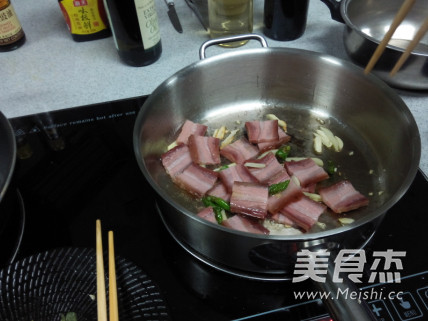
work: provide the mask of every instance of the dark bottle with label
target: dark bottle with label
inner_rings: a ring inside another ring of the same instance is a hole
[[[154,0],[105,0],[107,13],[116,47],[121,60],[127,64],[133,66],[144,66],[152,63],[159,59],[162,49],[158,19]]]
[[[94,40],[109,37],[111,34],[108,24],[103,2],[102,0],[58,0],[62,12],[73,39],[78,42]]]
[[[266,36],[274,40],[285,41],[294,40],[300,37],[304,32],[306,28],[307,16],[309,0],[265,0],[264,9],[264,27],[263,31]]]
[[[26,38],[22,27],[19,21],[12,5],[9,0],[0,0],[0,52],[4,52],[14,50],[22,46],[25,42]]]

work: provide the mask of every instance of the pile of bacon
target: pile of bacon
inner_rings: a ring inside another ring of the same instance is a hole
[[[197,215],[209,221],[234,229],[247,232],[269,234],[269,230],[262,225],[266,219],[305,231],[311,229],[328,207],[335,213],[341,213],[353,210],[368,204],[368,199],[356,190],[347,179],[317,190],[317,183],[329,178],[329,174],[311,158],[305,158],[301,160],[280,162],[275,155],[276,150],[290,141],[291,137],[278,126],[278,120],[258,120],[245,123],[246,135],[221,148],[220,139],[212,136],[206,136],[207,126],[186,120],[176,141],[175,146],[161,156],[162,164],[175,184],[198,198],[213,197],[212,205],[201,210]],[[216,200],[227,206],[221,218],[216,210]],[[317,192],[321,201],[316,201],[306,195]],[[287,182],[285,189],[279,189],[272,194],[271,189]],[[223,165],[222,161],[229,161],[229,165]]]

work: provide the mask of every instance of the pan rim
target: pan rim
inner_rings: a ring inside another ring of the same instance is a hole
[[[7,171],[4,181],[2,185],[0,185],[0,203],[4,196],[11,182],[15,166],[16,160],[16,156],[17,150],[15,142],[14,132],[11,124],[4,114],[0,110],[0,125],[5,130],[6,136],[0,139],[5,141],[1,143],[6,145],[7,154],[6,159],[6,163],[5,167]]]

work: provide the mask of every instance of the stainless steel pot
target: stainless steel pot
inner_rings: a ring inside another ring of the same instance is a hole
[[[147,99],[137,117],[134,132],[134,146],[137,160],[143,174],[159,196],[157,202],[162,217],[170,232],[193,254],[217,267],[236,272],[241,275],[247,273],[264,277],[281,278],[289,276],[294,266],[296,252],[300,249],[321,247],[332,249],[338,247],[359,248],[369,239],[384,215],[401,197],[410,185],[417,171],[420,157],[420,136],[413,116],[401,98],[379,79],[370,75],[364,76],[361,70],[350,63],[328,56],[304,50],[277,48],[261,48],[226,53],[197,62],[181,70],[162,83]],[[341,166],[342,177],[348,177],[357,189],[366,195],[372,194],[369,206],[348,214],[356,222],[347,226],[339,226],[336,215],[326,214],[320,219],[327,224],[326,230],[316,229],[303,235],[291,236],[263,236],[240,232],[207,222],[194,214],[198,211],[197,203],[171,182],[160,161],[160,156],[174,139],[183,122],[187,119],[206,124],[212,129],[225,125],[231,129],[237,126],[236,121],[242,122],[262,118],[265,113],[272,113],[287,121],[289,132],[297,143],[294,147],[294,155],[313,156],[312,133],[322,122],[344,140],[345,148],[341,153],[327,151],[321,156],[326,159],[332,159]],[[217,43],[209,40],[208,44]]]
[[[14,133],[11,125],[7,118],[0,111],[0,201],[2,200],[5,194],[11,180],[15,164],[16,158],[16,146]]]
[[[386,84],[372,75],[365,76],[361,69],[350,63],[325,55],[303,50],[278,48],[261,48],[230,52],[197,62],[181,70],[163,82],[147,99],[137,117],[134,130],[134,147],[137,160],[143,174],[158,195],[156,202],[164,224],[179,244],[198,259],[220,270],[243,277],[265,280],[287,280],[292,277],[298,251],[302,249],[316,250],[359,249],[368,242],[388,210],[402,197],[412,182],[417,171],[420,157],[420,137],[414,118],[401,98]],[[332,160],[339,165],[342,176],[336,176],[333,181],[348,177],[357,189],[366,195],[371,195],[369,206],[347,214],[356,221],[348,226],[338,225],[337,216],[331,213],[323,214],[320,220],[326,224],[326,229],[316,228],[306,234],[290,236],[258,235],[236,231],[205,221],[195,215],[199,209],[196,202],[171,182],[160,161],[160,156],[174,139],[186,118],[215,128],[226,125],[230,130],[248,120],[261,119],[266,113],[272,113],[287,121],[289,134],[294,137],[293,155],[313,156],[312,142],[314,130],[322,123],[343,139],[345,146],[341,153],[327,151],[320,157]],[[367,316],[374,317],[356,300],[343,299],[325,302],[333,316],[350,320],[364,320]],[[234,37],[207,41],[201,48],[201,58],[205,57],[205,48],[221,42],[242,40]],[[336,286],[330,279],[326,284],[319,284],[322,289],[329,290]],[[251,35],[264,45],[263,37]]]
[[[346,24],[344,35],[344,46],[351,60],[360,66],[365,67],[379,44],[382,40],[403,2],[402,0],[343,0],[339,1],[333,0],[322,0],[330,9],[333,19]],[[428,90],[428,34],[423,37],[419,45],[414,49],[406,62],[397,74],[393,77],[388,75],[428,15],[428,1],[416,1],[412,9],[396,31],[383,54],[373,69],[373,73],[390,85],[394,87],[412,90]]]

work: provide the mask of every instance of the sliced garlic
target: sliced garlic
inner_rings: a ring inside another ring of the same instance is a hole
[[[226,128],[224,125],[214,131],[213,137],[220,139],[223,139],[226,133]]]
[[[322,140],[320,136],[321,135],[315,134],[314,143],[314,149],[317,154],[321,154],[322,152]]]
[[[299,180],[296,176],[292,176],[291,178],[296,185],[300,187],[301,185]]]
[[[325,229],[326,228],[326,224],[318,221],[317,220],[316,225],[322,229]]]
[[[338,221],[343,225],[347,225],[353,223],[355,220],[351,218],[343,217],[341,218],[339,218]]]
[[[239,130],[240,129],[234,129],[236,130],[232,130],[230,133],[222,143],[221,142],[220,149],[222,149],[223,148],[232,142],[236,134]]]
[[[333,146],[333,144],[331,140],[326,134],[325,132],[319,129],[317,131],[316,129],[316,134],[318,134],[321,139],[323,145],[324,145],[329,148]]]
[[[337,149],[335,149],[336,152],[340,152],[343,149],[344,145],[343,141],[340,137],[336,136],[334,136],[336,140],[338,145],[336,146],[338,146]]]
[[[221,166],[217,168],[213,169],[213,171],[218,172],[226,168],[230,168],[231,167],[236,166],[236,163],[230,163],[230,164],[223,166]]]
[[[272,153],[275,155],[278,150],[279,149],[271,149],[273,150],[269,150],[263,153],[259,156],[258,155],[257,159],[260,159],[266,156],[267,154]]]
[[[178,145],[176,141],[174,141],[174,142],[169,145],[168,144],[167,151],[168,151],[172,149]]]
[[[341,138],[337,136],[334,135],[328,128],[321,126],[314,133],[314,149],[317,153],[321,153],[322,151],[322,146],[319,145],[321,144],[329,148],[333,148],[334,151],[339,152],[343,149],[344,144]]]
[[[286,132],[287,132],[287,126],[286,122],[278,118],[276,115],[272,114],[267,114],[266,117],[267,119],[272,120],[276,120],[278,121],[278,125]]]
[[[292,161],[299,161],[309,158],[307,157],[287,157],[286,160],[287,162]],[[322,167],[324,164],[322,159],[315,157],[310,157],[317,165]]]
[[[258,168],[265,168],[266,166],[266,164],[262,163],[258,163],[248,162],[243,165],[247,167]]]
[[[318,202],[322,202],[322,199],[320,195],[315,193],[303,192],[304,196],[305,195],[314,201]]]

